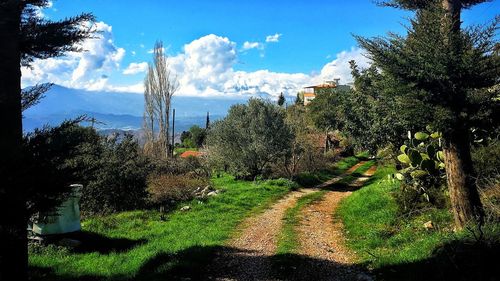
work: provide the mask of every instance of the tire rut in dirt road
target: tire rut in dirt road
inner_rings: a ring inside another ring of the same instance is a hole
[[[315,189],[302,189],[290,193],[263,213],[257,216],[247,219],[243,224],[243,229],[240,235],[229,242],[223,250],[219,252],[209,270],[208,279],[213,280],[275,280],[272,276],[272,264],[271,257],[275,254],[277,245],[278,237],[282,227],[284,215],[287,209],[294,206],[299,198],[307,194],[318,191]]]
[[[298,238],[300,245],[298,254],[309,257],[308,259],[316,262],[310,262],[300,266],[300,269],[295,276],[295,280],[372,280],[359,266],[356,266],[356,257],[354,253],[347,248],[342,222],[335,214],[339,206],[341,200],[349,196],[353,192],[345,190],[343,191],[328,191],[321,200],[317,201],[303,209],[301,213],[301,221],[297,229]],[[366,172],[362,176],[367,179],[374,174],[377,166],[373,166]],[[353,167],[347,171],[345,175],[351,174],[364,163],[359,163],[357,167]],[[360,181],[353,181],[361,187],[366,180]]]
[[[315,188],[320,188],[318,189],[326,188],[334,184],[339,181],[347,175],[351,174],[356,170],[367,162],[368,161],[361,161],[348,169],[347,171],[342,174],[327,181],[323,183],[316,186]]]

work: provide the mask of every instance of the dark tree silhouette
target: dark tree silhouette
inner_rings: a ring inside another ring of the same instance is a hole
[[[285,98],[282,92],[281,92],[278,98],[278,101],[277,102],[279,106],[283,106],[285,102]]]
[[[92,24],[94,17],[90,14],[85,14],[57,21],[51,21],[37,16],[37,10],[48,5],[48,0],[0,0],[0,36],[2,44],[0,46],[0,119],[3,125],[0,141],[0,272],[0,280],[27,280],[27,230],[26,189],[18,182],[23,167],[22,132],[22,108],[26,108],[35,103],[43,93],[44,86],[36,86],[33,91],[21,93],[21,66],[29,66],[36,59],[44,59],[61,55],[68,51],[83,51],[74,44],[80,42],[94,34]]]

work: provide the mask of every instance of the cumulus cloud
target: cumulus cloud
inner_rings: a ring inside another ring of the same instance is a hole
[[[261,43],[257,42],[253,42],[246,41],[243,45],[243,50],[256,49],[263,49],[263,45]]]
[[[266,36],[266,40],[264,41],[269,42],[279,42],[279,40],[282,35],[282,34],[277,33],[273,35],[270,35]]]
[[[239,46],[228,38],[213,34],[209,34],[184,45],[181,52],[168,58],[168,62],[179,83],[178,95],[191,96],[248,96],[275,97],[281,92],[289,96],[293,96],[305,86],[340,77],[342,84],[352,82],[348,61],[355,59],[360,67],[367,67],[369,63],[360,49],[354,48],[338,53],[333,60],[325,65],[319,74],[289,73],[281,73],[268,70],[262,70],[250,72],[234,69],[238,62],[239,49],[247,50],[264,47],[266,43],[252,42],[246,42]],[[117,74],[122,75],[131,75],[144,72],[147,68],[147,62],[132,62],[124,69],[120,69],[120,64],[125,54],[125,49],[115,46],[112,36],[112,27],[102,22],[95,27],[101,32],[98,38],[88,39],[81,45],[87,52],[77,53],[70,53],[65,57],[34,61],[32,69],[22,68],[22,82],[24,87],[43,82],[50,82],[73,88],[81,88],[89,90],[101,90],[142,93],[143,89],[142,79],[132,80],[129,85],[118,85],[110,83],[110,77]],[[265,40],[271,42],[277,42],[281,34],[275,34]]]
[[[337,54],[335,59],[324,66],[321,71],[319,78],[323,80],[330,80],[339,78],[341,84],[353,82],[349,61],[355,60],[360,68],[364,68],[369,67],[370,61],[364,54],[362,49],[356,48],[352,48],[348,51],[343,51]]]
[[[146,62],[143,62],[139,63],[130,63],[128,67],[127,68],[123,70],[123,74],[127,75],[131,75],[145,72],[148,68],[148,63]]]
[[[32,68],[22,68],[22,83],[23,87],[39,83],[50,82],[73,88],[82,88],[96,90],[105,89],[106,87],[108,78],[113,71],[119,69],[120,63],[125,55],[125,50],[114,45],[112,33],[112,27],[103,22],[99,22],[95,24],[95,29],[100,32],[97,37],[85,40],[80,46],[85,52],[72,52],[63,57],[46,59],[47,60],[35,60],[32,65]]]
[[[241,95],[262,96],[266,97],[279,95],[280,91],[290,95],[295,95],[298,90],[305,84],[309,83],[311,77],[305,74],[300,73],[294,74],[273,72],[266,70],[262,70],[253,72],[235,71],[234,67],[237,62],[237,58],[236,43],[229,40],[228,38],[210,34],[194,41],[184,46],[184,52],[174,57],[169,58],[173,72],[177,75],[179,82],[179,95],[215,96],[234,95]]]

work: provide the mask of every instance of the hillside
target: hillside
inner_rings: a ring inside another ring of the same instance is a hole
[[[142,119],[144,103],[142,94],[95,91],[89,91],[66,88],[55,84],[46,94],[39,104],[24,112],[23,127],[25,131],[31,131],[46,124],[57,125],[66,119],[85,114],[105,124],[96,124],[97,129],[110,129],[133,130],[139,129],[142,125]],[[192,125],[196,124],[201,126],[205,126],[206,115],[209,110],[212,121],[224,116],[231,105],[245,102],[247,98],[213,98],[174,96],[173,106],[176,110],[176,130],[181,131],[186,130]]]

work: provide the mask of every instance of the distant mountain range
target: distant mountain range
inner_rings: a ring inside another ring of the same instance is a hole
[[[100,121],[94,125],[98,130],[137,130],[141,128],[143,120],[144,98],[142,94],[80,90],[66,88],[55,84],[46,94],[39,104],[29,109],[24,112],[23,126],[25,133],[47,125],[56,126],[66,119],[74,118],[84,114]],[[228,110],[232,105],[246,102],[247,98],[210,98],[196,97],[174,96],[172,104],[176,111],[176,131],[178,132],[189,129],[194,124],[204,126],[207,112],[210,112],[211,122],[226,115]]]

